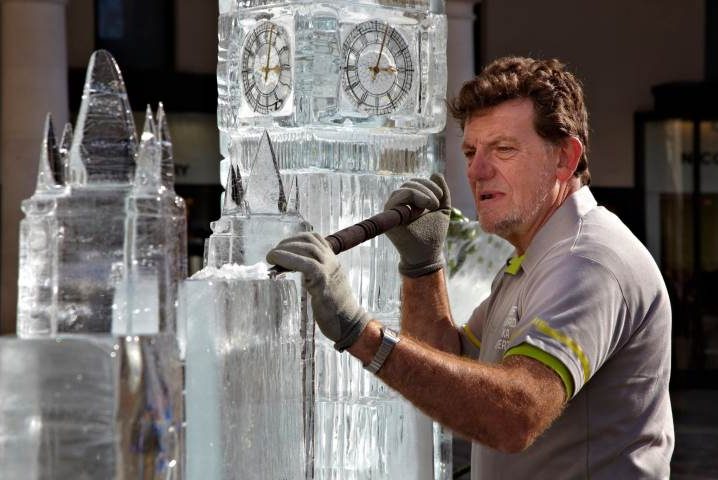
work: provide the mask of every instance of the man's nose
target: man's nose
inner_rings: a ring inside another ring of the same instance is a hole
[[[478,151],[470,160],[467,169],[467,176],[472,181],[479,181],[488,179],[492,177],[494,173],[493,167],[487,158]]]

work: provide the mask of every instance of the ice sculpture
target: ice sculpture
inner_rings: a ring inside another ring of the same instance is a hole
[[[133,176],[137,146],[134,121],[120,71],[111,55],[103,50],[91,55],[74,136],[70,126],[66,126],[58,149],[48,120],[35,193],[21,205],[25,215],[20,227],[20,264],[17,333],[23,337],[63,333],[151,333],[175,331],[176,283],[185,276],[185,203],[173,192],[171,149],[164,113],[160,110],[158,127],[149,119],[152,140],[144,139],[138,171]],[[135,331],[128,310],[149,313]],[[128,304],[127,298],[137,299],[138,304]],[[121,319],[113,329],[112,317]]]
[[[309,230],[309,226],[297,212],[296,190],[286,196],[269,137],[265,134],[256,153],[249,178],[243,183],[238,167],[230,170],[221,218],[212,224],[213,233],[206,243],[206,267],[182,285],[180,311],[180,339],[186,361],[187,463],[188,477],[198,479],[236,479],[238,467],[243,470],[242,478],[261,480],[266,478],[295,479],[311,478],[313,415],[313,323],[308,322],[297,273],[275,280],[269,278],[266,264],[260,264],[269,249],[285,236]]]
[[[429,174],[440,159],[440,140],[435,134],[444,129],[446,113],[446,18],[443,14],[443,1],[379,0],[358,2],[346,0],[311,4],[294,0],[234,0],[220,3],[217,79],[218,83],[218,117],[225,171],[229,159],[249,158],[242,151],[253,152],[263,129],[270,128],[281,169],[315,167],[334,170],[408,172]]]
[[[289,278],[268,280],[266,264],[262,268],[226,265],[219,269],[209,268],[200,272],[200,276],[186,281],[182,288],[182,316],[187,318],[186,350],[187,472],[188,479],[241,479],[252,480],[276,479],[299,480],[311,478],[311,442],[313,403],[311,365],[311,338],[296,282]]]
[[[66,124],[58,147],[49,114],[46,120],[36,190],[21,206],[26,215],[21,223],[19,292],[17,330],[19,338],[0,337],[0,478],[106,478],[177,479],[183,477],[183,379],[175,325],[178,282],[185,276],[185,224],[184,201],[173,192],[172,151],[164,112],[160,106],[156,125],[149,107],[139,153],[131,111],[119,69],[109,53],[98,50],[90,59],[76,130]]]
[[[218,115],[220,129],[231,132],[239,127],[276,125],[284,127],[320,126],[340,126],[350,121],[349,129],[385,127],[410,131],[439,132],[445,124],[446,62],[446,18],[443,14],[443,1],[382,0],[364,1],[341,0],[314,4],[293,0],[236,0],[220,3],[218,59]]]
[[[51,338],[20,339],[0,336],[0,477],[10,479],[84,478],[101,479],[181,479],[182,372],[174,336],[166,335],[147,337],[116,337],[93,335],[70,335]]]
[[[297,191],[295,186],[289,193],[289,198],[296,199],[290,207],[269,136],[265,131],[254,156],[250,169],[251,173],[245,185],[239,165],[233,165],[229,171],[221,218],[211,224],[213,233],[206,242],[205,251],[205,266],[218,267],[227,264],[251,265],[264,260],[266,253],[280,240],[294,233],[310,230],[310,225],[298,214],[296,200]]]
[[[117,268],[122,272],[121,279],[116,289],[112,330],[116,334],[153,334],[161,331],[175,332],[178,282],[186,277],[186,226],[184,201],[174,193],[171,171],[173,165],[167,127],[163,109],[160,104],[156,125],[149,105],[146,112],[145,124],[141,138],[134,181],[126,200],[126,217],[123,266]]]
[[[318,2],[291,0],[220,0],[218,68],[218,120],[223,158],[220,169],[222,182],[250,174],[253,157],[266,130],[271,139],[284,183],[297,183],[300,212],[318,231],[327,234],[380,212],[389,193],[412,175],[427,175],[441,166],[443,155],[440,134],[445,122],[446,58],[446,21],[441,0],[381,0]],[[313,479],[366,479],[370,478],[439,479],[450,478],[450,443],[443,431],[373,376],[363,371],[355,358],[337,353],[326,339],[318,334],[315,341],[315,414]],[[361,305],[388,326],[399,328],[399,280],[397,254],[386,238],[380,236],[339,256]]]

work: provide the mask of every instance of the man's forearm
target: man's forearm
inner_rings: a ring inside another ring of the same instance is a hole
[[[402,333],[415,338],[437,349],[455,354],[460,354],[460,338],[451,316],[443,269],[434,273],[416,278],[402,277],[402,299],[401,322]]]
[[[560,412],[564,401],[563,381],[554,372],[536,361],[527,357],[513,356],[502,364],[486,364],[463,358],[438,350],[407,337],[403,336],[378,373],[381,380],[401,394],[428,415],[460,435],[504,452],[516,452],[525,449],[546,428]],[[372,321],[349,352],[367,365],[381,343],[380,323]]]

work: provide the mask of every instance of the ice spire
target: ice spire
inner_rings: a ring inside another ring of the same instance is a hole
[[[59,152],[63,170],[63,180],[66,182],[70,175],[69,158],[69,154],[71,147],[73,134],[72,125],[70,122],[67,122],[64,127],[59,148]]]
[[[141,136],[139,150],[137,156],[137,163],[134,182],[134,189],[148,189],[157,190],[161,186],[160,169],[160,146],[157,137],[157,130],[151,108],[147,104],[144,127]]]
[[[161,149],[161,171],[162,185],[169,189],[174,189],[174,165],[172,143],[163,103],[160,101],[157,110],[157,133],[158,139]]]
[[[125,184],[129,183],[137,146],[137,142],[132,112],[120,70],[111,54],[103,49],[93,52],[88,65],[83,94],[70,154],[70,181],[74,184],[97,183],[108,183]]]
[[[251,214],[284,214],[287,209],[287,202],[278,166],[278,162],[267,131],[265,130],[260,140],[256,155],[251,168],[251,172],[246,185],[243,199],[246,203]]]
[[[288,200],[287,213],[299,213],[300,209],[300,199],[298,181],[298,177],[294,176],[290,186],[289,191],[287,196]]]
[[[62,163],[55,136],[52,121],[51,114],[48,113],[45,120],[42,147],[37,178],[36,192],[48,192],[53,190],[59,186],[63,186]]]
[[[237,213],[238,211],[242,213],[247,213],[247,208],[244,196],[245,195],[240,168],[235,162],[230,162],[229,173],[228,171],[224,202],[222,213],[224,215],[230,213]]]

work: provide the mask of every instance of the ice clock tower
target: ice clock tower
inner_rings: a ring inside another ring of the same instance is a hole
[[[236,170],[244,182],[251,182],[252,163],[265,130],[269,134],[284,185],[297,185],[299,211],[316,231],[327,234],[381,211],[390,192],[408,178],[443,169],[442,133],[446,119],[446,20],[443,0],[336,0],[331,2],[290,0],[220,0],[218,64],[218,123],[221,134],[221,179],[225,188]],[[340,354],[317,332],[313,351],[314,421],[311,464],[307,469],[307,479],[450,479],[450,441],[445,432],[377,379],[362,370],[361,365],[347,354]],[[360,302],[373,316],[392,328],[399,328],[400,286],[397,255],[387,238],[379,237],[339,256]]]

